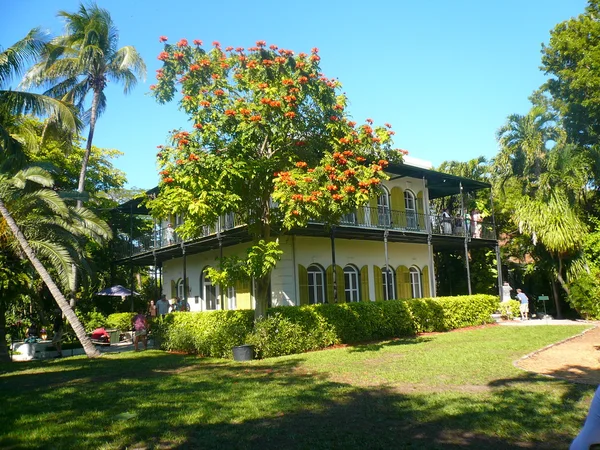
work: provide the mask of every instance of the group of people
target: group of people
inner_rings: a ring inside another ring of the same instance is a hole
[[[57,308],[55,311],[55,316],[53,322],[53,328],[52,343],[58,353],[57,357],[62,357],[62,343],[64,332],[64,323],[61,310]],[[26,332],[26,342],[37,342],[40,338],[45,339],[46,337],[40,335],[48,333],[45,329],[38,331],[38,328],[35,322],[33,322],[28,328]]]
[[[186,311],[190,311],[190,306],[188,301],[184,298],[176,297],[170,302],[167,300],[164,294],[156,303],[154,300],[150,300],[147,313],[149,317],[156,317],[158,316],[163,317],[169,313],[172,312],[178,311],[182,312]]]
[[[529,300],[526,294],[519,288],[515,291],[517,292],[516,298],[520,305],[520,312],[521,320],[528,320],[529,310]],[[502,288],[502,302],[508,302],[511,298],[511,294],[512,288],[508,282],[504,282]]]
[[[482,238],[482,216],[478,209],[474,209],[469,213],[465,213],[463,218],[462,213],[454,217],[449,212],[447,208],[444,208],[441,215],[440,226],[442,234],[454,234],[454,230],[457,228],[462,228],[464,222],[464,228],[466,235],[475,238]]]

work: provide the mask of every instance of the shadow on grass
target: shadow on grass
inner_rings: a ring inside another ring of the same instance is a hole
[[[349,348],[348,352],[363,352],[378,351],[384,348],[391,347],[409,345],[421,344],[427,342],[431,340],[430,338],[417,336],[415,337],[400,338],[388,341],[381,342],[365,343],[360,343],[354,344]]]
[[[505,449],[523,447],[547,449],[565,448],[581,423],[582,412],[577,403],[586,395],[591,395],[593,388],[570,384],[529,374],[490,383],[490,391],[473,395],[463,392],[423,392],[408,394],[390,386],[362,388],[329,381],[324,374],[312,373],[302,367],[303,358],[259,361],[245,364],[149,351],[138,354],[124,354],[93,360],[78,358],[1,366],[0,385],[0,447],[5,448],[210,448],[285,449],[306,448],[412,448],[433,449],[438,448]],[[381,345],[407,345],[411,342],[390,341]]]

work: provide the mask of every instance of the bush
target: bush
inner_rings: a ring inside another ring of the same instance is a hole
[[[106,326],[110,329],[116,329],[122,332],[127,332],[132,330],[132,320],[136,313],[130,312],[125,313],[114,313],[109,315],[106,321]]]
[[[246,343],[246,337],[252,332],[254,311],[250,310],[238,310],[234,311],[190,312],[170,313],[165,318],[156,320],[154,327],[154,332],[164,349],[222,358],[232,358],[232,347]]]
[[[489,295],[473,295],[471,296],[332,304],[307,305],[299,307],[278,307],[268,309],[268,317],[253,324],[254,311],[222,311],[191,313],[173,313],[162,319],[157,320],[154,330],[155,335],[165,349],[216,357],[232,357],[232,347],[246,343],[253,344],[258,357],[272,357],[325,348],[338,343],[353,343],[409,336],[413,336],[418,332],[445,331],[457,328],[484,324],[492,322],[491,314],[498,310],[499,301],[497,297]]]
[[[101,313],[95,310],[85,313],[76,310],[76,313],[81,322],[84,327],[86,332],[89,333],[98,328],[105,327],[107,326],[107,318]]]
[[[510,300],[505,302],[501,302],[499,308],[500,313],[503,319],[511,320],[515,317],[520,317],[520,302],[516,300]]]
[[[256,322],[252,333],[248,338],[248,343],[254,345],[255,352],[257,357],[263,358],[294,354],[325,347],[332,344],[324,344],[319,338],[315,338],[315,334],[307,331],[303,326],[283,316],[278,312]],[[332,331],[329,335],[331,339],[335,339]]]
[[[578,276],[570,285],[570,290],[568,298],[568,302],[572,305],[575,310],[585,318],[595,320],[600,319],[600,269],[592,267],[591,273],[584,273]]]

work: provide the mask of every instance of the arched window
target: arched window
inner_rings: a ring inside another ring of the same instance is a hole
[[[411,286],[412,298],[422,298],[421,271],[416,267],[414,266],[409,269],[410,282]]]
[[[218,286],[212,284],[212,282],[207,274],[202,270],[201,283],[201,288],[202,298],[204,301],[204,306],[206,310],[215,310],[217,306],[218,292]]]
[[[308,279],[308,285],[309,303],[312,304],[321,303],[325,303],[325,281],[324,270],[319,266],[314,264],[307,267]]]
[[[405,190],[404,193],[405,210],[406,218],[407,228],[412,229],[417,229],[417,215],[415,198],[414,193],[409,190]]]
[[[360,293],[359,282],[360,278],[358,269],[352,265],[348,265],[344,267],[345,294],[346,302],[360,302]]]
[[[384,300],[389,300],[397,298],[396,297],[395,280],[395,275],[394,271],[391,267],[387,268],[384,266],[382,269],[382,282],[384,294]]]
[[[377,199],[378,215],[378,222],[379,226],[385,227],[389,227],[391,225],[390,204],[390,198],[388,190],[385,186],[381,186],[381,190],[380,194]]]
[[[183,279],[179,279],[178,281],[177,290],[177,295],[180,299],[187,298],[187,297],[184,292],[184,281]],[[189,284],[187,287],[189,293]]]

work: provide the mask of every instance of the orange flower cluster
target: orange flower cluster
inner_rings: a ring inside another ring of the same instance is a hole
[[[250,110],[245,108],[241,108],[240,111],[241,114],[244,115],[248,115],[252,112]]]
[[[274,62],[273,60],[265,59],[261,62],[267,67],[273,66]]]
[[[341,144],[347,144],[351,141],[348,138],[344,137],[342,138],[340,138],[339,141]]]
[[[266,46],[266,42],[263,40],[258,40],[260,41],[256,41],[256,46],[259,47],[264,47]]]
[[[214,94],[217,96],[221,96],[225,95],[225,93],[222,89],[218,89],[214,91]]]
[[[249,61],[247,65],[248,68],[253,69],[257,67],[257,62],[255,61]]]
[[[177,44],[177,46],[181,48],[184,47],[188,46],[188,42],[187,39],[181,39]]]
[[[356,159],[356,161],[360,163],[361,162],[365,162],[366,160],[367,159],[361,156],[357,156]]]
[[[373,124],[373,120],[369,118],[365,120],[367,121],[366,122],[372,125]]]
[[[200,70],[200,65],[196,64],[192,64],[191,66],[190,64],[189,70],[193,72],[194,71]]]
[[[308,82],[308,78],[306,76],[302,76],[298,78],[298,82],[302,84],[306,84]]]
[[[295,82],[291,79],[287,79],[286,78],[282,79],[282,85],[292,86],[294,83]]]
[[[184,58],[184,54],[180,52],[174,52],[173,57],[174,55],[174,58],[180,61],[181,60]]]
[[[233,49],[233,47],[231,46],[229,46],[225,48],[226,53],[227,52],[231,52]]]
[[[193,153],[191,153],[188,158],[190,162],[191,161],[198,161],[200,158],[196,155]]]
[[[301,69],[305,67],[306,65],[305,63],[301,61],[297,61],[296,63],[296,67],[297,69]]]
[[[332,197],[332,199],[336,201],[340,201],[344,199],[343,195],[337,194],[333,194]]]
[[[292,103],[296,101],[297,100],[296,96],[292,95],[286,95],[288,96],[284,96],[284,101],[285,99],[288,103]]]
[[[326,189],[331,192],[333,191],[337,191],[338,190],[338,186],[331,184],[326,186]]]
[[[350,185],[349,185],[345,187],[344,186],[344,191],[348,193],[352,193],[356,191],[356,188],[354,186]]]
[[[312,62],[316,62],[320,60],[321,59],[318,55],[314,54],[316,55],[311,55],[311,57],[309,58]]]
[[[212,79],[216,80],[220,79],[220,75],[219,74],[213,73],[211,76]]]
[[[268,88],[268,84],[263,82],[264,83],[259,83],[258,86],[259,89],[264,89]]]
[[[159,38],[159,42],[163,43],[167,41],[169,39],[165,36],[160,36]]]
[[[262,117],[259,115],[254,115],[250,117],[250,120],[254,122],[257,122],[262,120]]]
[[[285,56],[290,57],[294,55],[294,52],[290,50],[286,50],[282,49],[278,52],[283,56]]]
[[[387,160],[380,159],[378,162],[379,165],[385,168],[386,167],[390,164],[389,163]]]
[[[285,118],[291,119],[295,118],[296,114],[295,112],[287,112],[284,114]],[[303,145],[303,143],[297,142],[296,143],[297,146],[302,145]]]
[[[163,179],[163,182],[167,183],[171,183],[175,181],[172,177],[167,177]]]
[[[236,111],[234,110],[229,109],[225,110],[225,115],[228,116],[232,117],[236,115]]]
[[[274,61],[279,64],[285,64],[287,61],[287,59],[283,57],[279,56],[274,58]]]
[[[200,106],[206,107],[207,108],[211,106],[211,103],[205,100],[203,100],[199,102]]]
[[[154,85],[150,85],[149,88],[150,90],[154,90],[156,89],[156,85],[152,84]]]
[[[184,164],[185,161],[181,159],[177,159],[176,162],[177,165],[181,165]]]
[[[162,61],[166,61],[169,57],[169,55],[168,53],[163,51],[163,52],[160,53],[157,58]]]
[[[295,164],[296,166],[296,167],[300,168],[304,168],[308,166],[309,165],[305,162],[303,161],[299,161]]]
[[[164,171],[160,171],[159,174],[165,176],[169,175],[170,172],[167,170],[162,170]]]
[[[203,59],[199,61],[198,60],[198,64],[203,67],[207,67],[210,66],[210,60],[208,59]]]
[[[203,45],[203,41],[202,40],[194,39],[193,41],[194,45],[201,46]]]
[[[204,126],[200,123],[195,123],[194,126],[194,128],[198,129],[202,129],[203,127]]]

